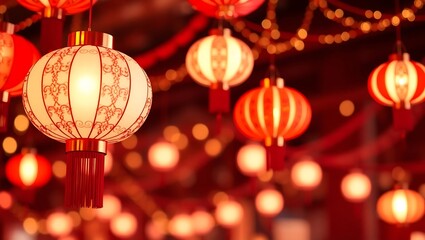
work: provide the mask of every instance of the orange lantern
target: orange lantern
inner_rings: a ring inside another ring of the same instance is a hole
[[[384,106],[389,106],[393,108],[394,128],[400,130],[413,130],[414,121],[413,116],[410,111],[411,105],[417,104],[423,102],[425,98],[425,68],[422,64],[410,60],[408,52],[401,54],[391,54],[388,62],[382,64],[372,71],[369,77],[368,84],[368,90],[373,99]]]
[[[260,7],[264,0],[248,0],[250,1],[242,0],[189,0],[195,9],[210,17],[223,18],[234,18],[242,16],[247,15],[255,10]]]
[[[228,28],[222,32],[216,31],[211,35],[203,38],[194,43],[187,52],[186,59],[186,65],[188,73],[197,83],[210,88],[209,101],[209,111],[212,113],[224,113],[230,111],[230,103],[229,88],[240,84],[246,80],[250,75],[253,69],[254,61],[253,55],[251,49],[242,41],[231,36]]]
[[[371,183],[369,177],[367,176],[359,170],[353,170],[352,172],[348,174],[342,179],[341,186],[341,190],[343,195],[348,201],[355,202],[360,202],[364,200],[368,197],[369,197],[371,190]]]
[[[215,217],[218,224],[229,228],[233,227],[237,225],[241,222],[244,215],[244,212],[242,207],[241,204],[235,201],[231,200],[224,200],[220,202],[219,202],[216,208],[215,213]]]
[[[237,156],[237,164],[239,168],[242,173],[248,176],[257,176],[257,174],[266,171],[266,150],[262,145],[258,144],[251,143],[244,146],[238,151]]]
[[[234,122],[239,131],[247,137],[253,140],[263,140],[266,147],[267,153],[267,169],[280,170],[284,168],[284,140],[290,140],[302,134],[308,128],[311,118],[311,108],[309,103],[303,95],[294,89],[283,86],[283,79],[277,79],[277,85],[272,85],[270,79],[267,78],[263,80],[262,87],[256,88],[246,93],[238,100],[234,109]]]
[[[173,144],[165,141],[161,141],[154,144],[149,148],[148,153],[148,160],[151,166],[155,169],[159,171],[163,171],[164,172],[172,170],[178,163],[179,159],[179,152],[178,147]]]
[[[257,211],[261,214],[266,216],[271,217],[275,216],[281,212],[284,206],[284,199],[281,193],[276,190],[272,189],[267,189],[260,191],[257,195],[255,199],[255,204]]]
[[[317,187],[320,183],[322,179],[322,170],[319,164],[312,160],[307,158],[299,161],[294,164],[291,169],[291,179],[296,187],[305,190],[311,190]]]
[[[22,37],[14,34],[14,25],[6,22],[0,22],[0,59],[1,57],[0,67],[0,132],[5,132],[7,129],[7,124],[8,112],[10,97],[20,96],[22,92],[22,84],[28,71],[32,66],[40,57],[40,55],[37,49],[33,44]]]
[[[96,0],[60,0],[62,1],[54,0],[17,0],[17,2],[26,8],[32,11],[39,12],[43,17],[41,21],[40,47],[43,54],[61,48],[63,43],[63,30],[64,16],[78,13],[87,10],[91,5],[91,1],[96,2]]]
[[[192,236],[193,236],[194,232],[193,225],[192,226],[191,216],[186,214],[178,214],[171,218],[170,222],[168,224],[168,230],[171,235],[177,238],[187,239],[188,238]]]
[[[110,229],[112,233],[116,236],[120,238],[128,238],[132,236],[136,233],[138,227],[138,223],[137,219],[133,214],[127,212],[121,213],[110,220]]]
[[[26,189],[36,188],[43,186],[50,180],[52,172],[50,163],[47,159],[40,155],[38,155],[34,149],[23,149],[21,154],[16,155],[9,159],[9,160],[6,164],[6,176],[9,181],[16,186]]]
[[[414,191],[407,189],[396,189],[385,193],[378,199],[377,206],[377,212],[380,218],[386,222],[392,224],[407,224],[415,222],[422,218],[424,211],[424,198],[418,193]]]
[[[38,130],[49,137],[58,141],[66,143],[66,159],[67,169],[65,187],[65,206],[70,207],[102,207],[104,175],[104,160],[107,144],[121,141],[129,137],[140,128],[146,119],[152,105],[152,92],[150,82],[143,69],[131,58],[123,53],[112,49],[112,36],[94,31],[78,31],[70,34],[69,46],[49,53],[42,57],[29,72],[25,81],[22,95],[24,108],[29,119]]]

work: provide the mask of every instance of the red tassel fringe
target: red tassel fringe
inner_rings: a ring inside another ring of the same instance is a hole
[[[225,113],[230,112],[230,94],[229,90],[225,90],[220,87],[218,88],[210,88],[209,95],[209,112],[212,113]]]
[[[278,171],[283,170],[285,166],[284,161],[285,154],[285,150],[283,146],[273,145],[269,146],[266,146],[266,150],[267,156],[266,155],[267,163],[266,161],[267,170],[271,170]]]
[[[67,167],[65,189],[65,207],[70,208],[79,208],[83,207],[92,208],[103,208],[104,171],[104,158],[105,154],[96,152],[72,151],[66,153],[66,163]]]

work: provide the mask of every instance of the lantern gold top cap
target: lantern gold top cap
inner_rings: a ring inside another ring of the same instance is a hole
[[[46,18],[52,18],[63,19],[63,10],[59,8],[56,8],[48,7],[43,10],[43,17]]]
[[[105,33],[101,32],[89,31],[75,31],[77,32],[73,32],[68,35],[68,45],[69,47],[74,46],[89,45],[100,46],[109,48],[113,48],[113,39],[112,35]]]
[[[0,21],[0,32],[2,32],[10,34],[14,34],[14,29],[15,25],[11,23],[2,21]]]

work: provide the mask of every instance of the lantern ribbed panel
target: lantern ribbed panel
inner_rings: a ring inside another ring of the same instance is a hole
[[[42,12],[45,8],[54,8],[63,9],[66,14],[73,14],[81,12],[87,10],[90,6],[90,0],[17,0],[17,2],[26,8],[32,11],[38,12]],[[93,0],[94,3],[98,0]]]
[[[121,141],[130,136],[142,126],[149,112],[152,101],[152,95],[150,82],[143,69],[132,59],[124,54],[109,48],[86,45],[64,48],[54,51],[42,57],[30,71],[24,83],[23,96],[23,102],[24,108],[31,122],[44,134],[56,140],[63,142],[68,139],[74,139],[87,138],[106,141],[110,143]]]
[[[1,59],[0,64],[0,90],[4,92],[4,86],[7,82],[9,75],[11,71],[14,57],[14,42],[11,34],[6,33],[4,32],[0,32],[0,55]]]
[[[415,222],[422,218],[424,211],[424,198],[418,193],[414,191],[406,189],[399,189],[391,191],[385,193],[378,199],[377,206],[377,212],[380,218],[385,221],[391,224],[407,224]]]
[[[198,83],[205,86],[210,86],[220,82],[222,83],[225,89],[230,86],[234,86],[242,83],[249,77],[253,69],[254,63],[252,52],[250,48],[242,41],[231,36],[229,32],[225,30],[223,35],[211,35],[203,38],[194,43],[190,48],[186,56],[186,65],[189,75]]]
[[[227,17],[235,17],[247,15],[255,10],[260,7],[264,0],[248,0],[250,1],[242,0],[189,0],[195,9],[209,16],[218,18],[222,16]]]
[[[421,64],[414,61],[410,61],[408,56],[406,53],[403,60],[391,60],[379,66],[373,70],[369,77],[368,84],[368,89],[370,94],[374,100],[383,105],[399,108],[404,107],[402,108],[410,109],[410,105],[419,103],[423,101],[425,97],[425,67]],[[396,64],[404,64],[407,71],[407,85],[405,98],[403,100],[397,93],[395,81]]]
[[[287,140],[295,138],[304,132],[307,128],[311,119],[311,107],[307,100],[302,94],[295,90],[290,88],[279,88],[275,86],[263,87],[254,89],[244,94],[237,102],[234,111],[234,120],[239,130],[248,137],[254,140],[263,140],[267,138],[275,138],[282,137]]]

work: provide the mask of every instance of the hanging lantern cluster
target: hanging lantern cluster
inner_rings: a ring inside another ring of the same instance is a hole
[[[150,82],[145,72],[132,58],[112,48],[112,36],[98,32],[88,31],[82,31],[69,34],[68,46],[51,52],[42,57],[29,72],[24,84],[23,95],[23,105],[29,119],[37,129],[49,137],[66,144],[66,161],[67,167],[65,191],[65,205],[69,207],[102,207],[104,163],[107,143],[113,143],[121,141],[129,137],[140,128],[146,119],[152,105],[152,92]]]
[[[393,122],[394,128],[398,130],[409,131],[413,129],[414,125],[414,120],[410,109],[412,105],[423,102],[425,98],[425,67],[421,64],[415,61],[411,61],[408,53],[404,53],[402,54],[392,54],[387,62],[382,64],[372,71],[369,77],[368,84],[368,89],[370,94],[376,102],[385,106],[389,106],[393,108]]]
[[[247,15],[249,14],[258,8],[263,4],[264,0],[252,0],[248,1],[244,0],[189,0],[193,7],[197,10],[208,16],[218,18],[234,18]]]
[[[5,132],[7,129],[8,109],[9,107],[10,97],[20,96],[22,92],[22,84],[28,71],[31,67],[40,57],[40,55],[37,49],[33,44],[22,37],[14,34],[14,25],[9,23],[0,21],[0,59],[1,57],[0,66],[0,132]]]
[[[234,109],[234,122],[238,130],[243,134],[250,139],[264,141],[267,152],[267,169],[280,170],[284,169],[284,141],[295,138],[302,134],[307,128],[311,120],[311,108],[307,99],[299,92],[292,88],[284,87],[283,83],[283,79],[279,78],[276,80],[277,84],[272,86],[271,79],[267,78],[262,81],[262,86],[249,91],[242,96],[237,102]]]

